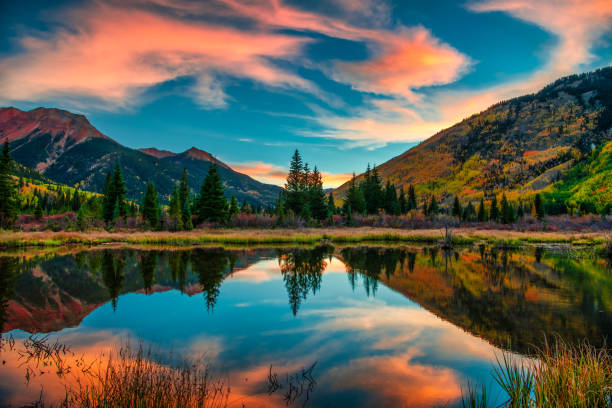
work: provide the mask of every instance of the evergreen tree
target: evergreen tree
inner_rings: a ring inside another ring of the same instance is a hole
[[[408,199],[408,204],[407,209],[408,211],[417,209],[417,202],[415,190],[412,184],[409,186]]]
[[[348,214],[347,210],[348,210],[350,206],[351,214],[353,211],[358,213],[363,214],[365,210],[365,200],[363,194],[362,189],[357,186],[355,174],[354,173],[345,197],[344,204],[344,211]]]
[[[462,219],[465,221],[473,221],[476,217],[476,211],[472,203],[468,201],[468,203],[462,212]]]
[[[408,204],[403,187],[400,189],[400,193],[398,199],[398,203],[399,211],[401,215],[405,214],[408,210]]]
[[[183,230],[189,231],[193,229],[192,215],[191,212],[191,203],[189,199],[182,203]]]
[[[285,205],[284,190],[281,190],[276,201],[275,213],[277,216],[277,224],[282,225],[285,221],[286,216]]]
[[[300,215],[305,202],[304,197],[305,175],[306,173],[302,158],[298,150],[296,149],[291,159],[289,170],[285,186],[286,195],[285,200],[285,204],[286,210],[294,211],[293,214]]]
[[[227,220],[228,212],[228,206],[227,201],[224,195],[224,187],[215,164],[211,164],[208,170],[208,173],[202,184],[200,194],[197,200],[197,210],[196,214],[198,218],[199,222],[208,221],[222,223]]]
[[[427,210],[427,215],[432,216],[434,216],[438,214],[439,210],[438,204],[435,195],[432,194]]]
[[[328,195],[328,200],[327,204],[328,208],[328,213],[333,216],[333,215],[337,213],[336,206],[334,201],[333,192],[330,192]]]
[[[114,198],[118,209],[118,213],[120,217],[125,217],[127,213],[126,199],[125,198],[127,191],[125,182],[123,179],[120,165],[116,162],[115,169],[113,175],[113,187],[115,198]]]
[[[377,214],[379,210],[382,206],[383,190],[380,177],[379,177],[377,168],[373,167],[371,171],[368,169],[366,170],[365,179],[362,186],[366,209],[365,209],[368,214]]]
[[[522,219],[523,218],[525,214],[524,212],[524,208],[522,203],[519,203],[517,211],[517,217],[518,219]]]
[[[173,229],[177,230],[181,230],[183,228],[182,213],[181,203],[179,189],[175,186],[172,193],[170,200],[168,214],[170,218],[170,222]]]
[[[457,196],[455,196],[454,199],[451,215],[458,218],[462,218],[462,209],[461,205]]]
[[[4,143],[2,154],[0,158],[0,228],[10,228],[13,224],[17,214],[18,200],[17,202],[18,195],[15,183],[12,176],[13,164],[10,154],[10,150],[7,137]]]
[[[500,213],[501,222],[505,224],[510,224],[514,222],[514,210],[504,194],[502,195],[501,206],[501,215]]]
[[[84,231],[86,227],[86,225],[85,212],[83,207],[82,207],[77,211],[76,222],[77,227],[80,231]]]
[[[103,190],[103,220],[109,224],[113,219],[114,210],[115,206],[115,197],[113,183],[112,171],[109,171],[107,174]]]
[[[315,167],[310,177],[308,189],[308,193],[309,209],[314,219],[321,221],[325,220],[328,215],[328,207],[322,185],[322,177],[316,166]]]
[[[399,208],[399,204],[395,187],[392,183],[388,180],[385,187],[384,194],[384,206],[385,212],[389,215],[399,215],[400,211]]]
[[[236,198],[233,194],[230,201],[229,210],[229,215],[230,217],[239,213],[238,203]]]
[[[484,199],[482,196],[478,207],[477,216],[477,220],[478,222],[482,222],[486,221],[487,217],[485,206]]]
[[[183,227],[186,230],[190,230],[193,228],[191,220],[191,213],[190,192],[188,184],[187,175],[186,169],[184,169],[180,183],[179,188],[179,195],[181,210],[181,215]]]
[[[538,192],[535,196],[534,200],[534,204],[535,214],[538,220],[542,220],[545,216],[545,213],[544,204],[541,196]]]
[[[141,208],[142,217],[144,222],[152,229],[157,229],[159,225],[160,219],[160,215],[159,200],[157,191],[153,183],[148,183]]]
[[[490,206],[489,215],[489,219],[492,221],[498,221],[500,217],[498,205],[496,196],[494,195],[491,202]]]

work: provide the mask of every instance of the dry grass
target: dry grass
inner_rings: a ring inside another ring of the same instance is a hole
[[[575,346],[558,339],[552,344],[547,344],[535,354],[536,359],[530,361],[520,360],[507,352],[503,353],[493,370],[493,378],[502,389],[507,397],[505,402],[497,406],[515,408],[546,408],[550,407],[567,408],[606,408],[612,405],[612,358],[607,348],[597,349],[585,343]],[[467,393],[462,396],[463,407],[483,407],[493,406],[488,399],[486,390],[468,386]]]
[[[185,245],[215,244],[240,245],[285,244],[314,244],[326,241],[335,243],[392,242],[437,243],[445,233],[439,229],[405,230],[389,228],[361,227],[359,228],[277,229],[206,229],[187,232],[117,232],[95,231],[82,233],[78,232],[0,232],[0,246],[5,247],[38,246],[56,246],[69,244],[96,245],[115,243],[143,244]],[[502,230],[482,230],[470,228],[453,229],[453,242],[457,244],[466,244],[480,241],[501,242],[513,247],[522,243],[555,243],[596,244],[605,242],[606,237],[604,233],[554,232],[525,232]]]

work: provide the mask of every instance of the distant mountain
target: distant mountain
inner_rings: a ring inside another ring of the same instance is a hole
[[[128,191],[128,198],[140,200],[149,181],[154,182],[162,196],[162,201],[166,202],[175,184],[180,180],[184,167],[189,172],[188,182],[193,192],[197,193],[211,163],[217,164],[226,189],[227,196],[235,195],[239,201],[246,200],[253,204],[270,205],[274,203],[280,190],[278,186],[261,183],[244,174],[235,171],[209,153],[194,147],[182,153],[177,154],[152,148],[136,150],[125,147],[98,131],[84,116],[57,109],[38,108],[30,111],[23,111],[10,107],[0,109],[0,140],[9,139],[13,157],[18,163],[38,171],[47,178],[56,182],[101,193],[107,173],[117,161],[121,164]]]
[[[377,169],[383,180],[390,180],[399,188],[413,184],[421,195],[434,193],[440,198],[449,200],[452,194],[472,200],[479,199],[483,193],[490,194],[505,191],[512,198],[541,191],[553,193],[565,192],[565,198],[578,201],[578,188],[571,183],[580,183],[580,196],[588,195],[596,202],[612,201],[612,172],[610,164],[597,166],[597,180],[588,181],[593,173],[572,171],[577,166],[585,167],[601,152],[608,152],[612,146],[603,147],[612,139],[612,66],[592,72],[564,77],[547,86],[537,93],[501,102],[440,132],[402,154],[380,165]],[[336,190],[335,195],[341,199],[349,186],[345,183]],[[572,182],[564,181],[572,174]]]

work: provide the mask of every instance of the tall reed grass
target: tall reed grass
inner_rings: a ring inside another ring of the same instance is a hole
[[[494,381],[503,389],[507,399],[500,405],[491,405],[485,386],[480,389],[470,385],[462,397],[463,408],[505,407],[512,408],[606,408],[612,406],[612,357],[606,347],[598,349],[586,343],[571,345],[557,338],[552,344],[546,342],[543,348],[537,350],[534,360],[520,360],[506,351],[497,360],[492,373]]]

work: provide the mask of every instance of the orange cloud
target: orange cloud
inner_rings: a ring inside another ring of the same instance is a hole
[[[195,97],[203,106],[222,107],[228,102],[217,74],[222,73],[250,79],[271,86],[297,88],[316,93],[315,86],[298,76],[275,67],[269,62],[269,58],[291,59],[297,55],[308,39],[279,34],[260,32],[256,34],[232,28],[217,26],[201,22],[188,22],[142,10],[124,9],[108,5],[99,4],[74,12],[66,18],[73,25],[68,29],[60,29],[48,37],[26,37],[19,40],[25,52],[0,61],[0,93],[11,100],[36,100],[58,96],[83,96],[98,99],[108,105],[126,106],[144,90],[151,86],[186,75],[196,76]]]
[[[421,27],[409,30],[406,29],[396,35],[387,34],[384,40],[377,44],[378,56],[370,61],[351,63],[337,63],[335,78],[341,81],[348,82],[357,89],[364,91],[385,94],[393,94],[406,97],[413,100],[417,99],[411,89],[429,85],[446,84],[457,80],[468,68],[470,64],[469,58],[447,45],[434,38],[427,29]]]
[[[316,40],[311,37],[280,34],[278,29],[321,34],[331,37],[366,43],[372,54],[372,61],[347,64],[337,63],[331,67],[318,67],[338,81],[348,83],[357,89],[383,93],[410,95],[414,87],[444,83],[456,79],[467,67],[470,60],[451,47],[441,43],[422,27],[410,29],[401,26],[393,30],[362,27],[347,22],[353,18],[368,19],[369,26],[375,26],[389,17],[389,8],[386,4],[369,0],[340,0],[337,5],[345,18],[332,17],[291,7],[278,0],[244,2],[233,0],[219,0],[209,3],[158,0],[123,3],[105,0],[61,16],[63,27],[44,37],[28,36],[19,39],[23,52],[0,61],[0,94],[7,100],[41,100],[55,98],[76,102],[84,97],[104,108],[126,107],[136,102],[145,90],[155,85],[184,76],[197,78],[191,95],[203,107],[219,108],[227,105],[229,98],[224,89],[224,78],[228,76],[250,79],[268,86],[296,89],[313,94],[329,103],[333,103],[333,95],[328,95],[311,82],[290,71],[271,63],[271,59],[295,61],[302,57],[303,45]],[[205,23],[208,17],[239,18],[256,23],[247,30]],[[315,66],[311,62],[300,60],[304,65]]]
[[[287,171],[284,167],[258,161],[256,162],[252,162],[233,164],[229,165],[236,171],[246,174],[262,182],[283,186],[285,183],[287,175]],[[327,172],[321,172],[324,188],[331,188],[336,187],[347,181],[352,177],[352,174],[346,173],[341,173],[335,174]]]

